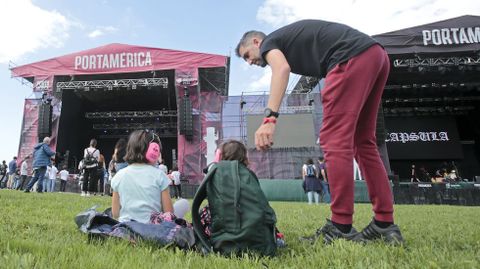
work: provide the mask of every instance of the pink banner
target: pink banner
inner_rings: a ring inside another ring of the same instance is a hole
[[[155,70],[186,70],[197,69],[201,67],[213,67],[226,66],[228,57],[219,55],[164,49],[136,46],[121,44],[110,44],[104,46],[30,64],[17,67],[12,69],[12,76],[28,78],[29,77],[48,77],[54,75],[98,74],[111,73],[141,72]]]
[[[20,163],[27,155],[32,155],[34,146],[38,143],[38,116],[39,106],[41,103],[41,99],[25,99],[24,106],[24,110],[22,126],[20,140],[20,144],[19,151],[17,156]]]

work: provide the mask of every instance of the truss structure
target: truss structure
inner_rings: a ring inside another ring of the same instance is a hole
[[[164,88],[168,88],[168,78],[142,78],[140,79],[127,79],[105,80],[79,81],[57,82],[56,86],[57,92],[58,92],[64,89],[82,89],[88,91],[90,88],[112,90],[115,88],[128,88],[135,89],[139,86],[150,87],[154,87],[159,86]]]
[[[93,129],[96,130],[128,130],[149,129],[171,129],[176,131],[177,127],[177,123],[168,123],[157,122],[153,123],[117,123],[93,124]]]
[[[121,118],[148,118],[171,117],[177,117],[177,110],[155,110],[151,111],[120,111],[98,112],[85,112],[85,118],[90,119],[98,119]]]
[[[12,78],[13,78],[21,83],[21,85],[23,85],[29,88],[33,88],[33,83],[30,81],[22,77],[13,76],[12,74]],[[14,68],[18,66],[18,65],[11,61],[9,61],[8,66],[9,70],[12,70]]]
[[[471,65],[480,65],[480,56],[476,57],[450,57],[428,58],[423,59],[418,57],[417,58],[403,59],[396,59],[392,62],[394,67],[407,67],[430,66],[448,66]]]
[[[480,83],[476,82],[469,82],[461,83],[457,82],[441,83],[431,82],[433,83],[421,83],[423,84],[416,83],[412,84],[392,85],[386,85],[385,88],[386,90],[391,89],[412,89],[425,88],[462,88],[471,89],[478,88],[480,87]]]
[[[313,111],[313,106],[309,105],[305,105],[307,106],[281,106],[279,110],[279,113],[284,114],[306,113],[311,113],[309,112]],[[263,114],[265,109],[264,107],[260,107],[256,106],[258,107],[253,107],[249,108],[245,111],[247,115],[248,114]]]

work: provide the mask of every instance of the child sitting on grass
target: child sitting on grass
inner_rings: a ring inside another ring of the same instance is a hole
[[[154,166],[161,154],[161,143],[159,137],[152,131],[139,130],[132,132],[129,138],[126,151],[125,160],[129,165],[125,168],[117,172],[112,179],[111,186],[113,191],[112,200],[112,216],[122,222],[133,220],[144,223],[154,223],[158,222],[158,218],[165,220],[172,220],[176,218],[183,218],[186,211],[188,211],[188,201],[183,199],[178,201],[173,206],[169,191],[169,180],[167,176]]]
[[[230,161],[237,161],[242,164],[247,168],[249,164],[247,152],[248,153],[246,146],[242,142],[235,140],[228,140],[220,145],[216,152],[215,157],[213,164],[223,160]],[[212,220],[209,205],[207,205],[200,210],[200,221],[203,227],[202,227],[206,235],[210,238],[211,234]],[[275,228],[276,234],[276,239],[277,247],[285,247],[284,235]],[[205,169],[207,174],[212,166],[210,165]]]

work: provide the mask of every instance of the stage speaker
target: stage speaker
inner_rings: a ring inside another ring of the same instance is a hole
[[[51,105],[47,103],[47,104],[42,103],[39,107],[38,122],[38,130],[37,132],[39,141],[43,141],[43,138],[47,136],[51,136],[52,123],[52,107]]]
[[[381,145],[381,144],[385,143],[386,135],[385,126],[385,122],[383,110],[383,105],[382,107],[381,103],[377,114],[376,131],[376,141],[377,145]]]
[[[49,136],[51,135],[51,131],[52,111],[52,106],[49,104],[41,104],[39,107],[38,124],[38,128],[37,132],[39,141],[42,141],[44,137]]]
[[[189,139],[189,141],[193,139],[193,117],[192,112],[193,114],[192,106],[190,100],[188,96],[185,96],[182,100],[179,110],[179,133],[185,136],[188,141]]]

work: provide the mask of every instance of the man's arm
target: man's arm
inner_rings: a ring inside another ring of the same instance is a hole
[[[327,175],[326,177],[325,169],[321,169],[321,173],[323,178],[325,182],[328,182]]]
[[[279,49],[274,49],[266,53],[266,60],[272,70],[270,93],[267,107],[275,111],[279,112],[280,105],[286,90],[288,83],[290,71],[290,67],[283,53]],[[273,143],[273,137],[275,129],[275,123],[267,123],[260,125],[255,134],[255,145],[258,150],[268,150]]]
[[[55,151],[51,150],[51,149],[48,145],[44,144],[43,149],[47,155],[51,157],[51,156],[55,155]]]

